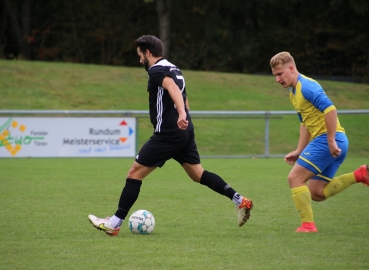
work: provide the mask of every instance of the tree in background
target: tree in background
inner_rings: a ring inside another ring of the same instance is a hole
[[[173,6],[173,16],[177,19],[172,21],[172,41],[171,50],[176,52],[174,61],[184,69],[213,70],[217,71],[270,74],[269,60],[276,53],[287,50],[293,54],[301,70],[306,74],[322,75],[328,78],[335,76],[346,76],[369,79],[369,31],[369,2],[365,1],[336,0],[324,1],[316,0],[304,1],[292,0],[280,1],[274,0],[260,1],[256,0],[240,1],[202,0],[204,1],[189,0],[176,2]]]
[[[30,45],[33,41],[31,34],[31,24],[30,26],[31,18],[31,8],[32,0],[26,0],[20,1],[12,0],[14,1],[6,0],[2,0],[4,1],[3,5],[5,13],[9,23],[11,29],[8,30],[7,38],[9,38],[13,44],[12,43],[11,48],[4,48],[13,52],[13,54],[17,56],[20,54],[26,59],[30,59]],[[6,23],[7,21],[4,17],[3,21]],[[5,31],[5,29],[2,30]]]
[[[171,18],[172,0],[156,0],[156,4],[158,16],[159,24],[159,37],[162,41],[164,45],[164,55],[165,57],[169,58],[170,46],[170,27],[171,23],[170,20]]]
[[[273,0],[231,0],[177,0],[126,0],[122,1],[104,0],[76,0],[72,1],[58,0],[0,0],[0,55],[4,58],[20,57],[33,60],[62,61],[101,64],[134,66],[138,65],[134,40],[141,35],[148,34],[156,35],[163,40],[166,58],[179,65],[181,69],[270,74],[269,59],[278,51],[288,51],[292,53],[301,70],[306,74],[329,76],[349,76],[369,79],[369,2],[364,0],[353,1],[349,0],[312,0],[308,1],[290,0],[281,1]]]

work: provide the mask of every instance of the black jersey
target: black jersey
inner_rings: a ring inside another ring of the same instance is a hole
[[[179,69],[174,65],[162,57],[154,65],[149,68],[148,73],[149,78],[147,90],[149,94],[149,104],[150,120],[153,125],[155,133],[171,132],[175,132],[180,130],[177,124],[179,114],[178,113],[174,103],[168,91],[162,87],[163,80],[167,76],[172,78],[179,88],[181,90],[184,103],[186,102],[186,90],[184,77]],[[193,129],[193,125],[187,107],[185,109],[189,123],[187,130]]]

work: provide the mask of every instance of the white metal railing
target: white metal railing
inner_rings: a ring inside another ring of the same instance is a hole
[[[0,115],[3,114],[102,114],[107,115],[111,114],[130,115],[148,115],[148,110],[0,110]],[[292,115],[297,113],[292,110],[288,111],[190,111],[191,115],[250,115]],[[369,114],[369,110],[363,110],[338,110],[338,113],[343,114]]]
[[[262,116],[265,120],[264,145],[264,154],[260,155],[239,155],[233,156],[229,155],[223,156],[203,156],[201,157],[222,158],[237,158],[260,157],[267,158],[285,156],[282,154],[277,154],[271,155],[269,152],[269,128],[271,116],[279,115],[294,115],[297,111],[289,111],[190,111],[191,116],[209,117],[214,116],[230,117],[233,116],[244,117],[246,118],[252,116]],[[114,115],[129,116],[148,117],[150,113],[146,110],[0,110],[0,115],[71,115]],[[365,110],[338,110],[338,114],[369,114],[369,109]]]

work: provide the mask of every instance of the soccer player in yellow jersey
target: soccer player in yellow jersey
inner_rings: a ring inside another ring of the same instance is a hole
[[[336,172],[345,159],[348,148],[348,140],[346,136],[344,128],[341,126],[337,116],[337,110],[318,82],[299,73],[296,67],[293,57],[287,52],[280,52],[270,59],[270,64],[271,68],[277,82],[285,88],[289,88],[289,94],[291,102],[297,113],[301,123],[300,128],[300,136],[296,150],[289,153],[284,158],[287,164],[294,165],[288,176],[288,180],[292,193],[292,197],[301,219],[301,225],[295,232],[318,232],[314,222],[311,200],[318,201],[323,201],[341,192],[353,184],[360,182],[368,186],[369,184],[369,165],[361,165],[356,171],[335,177]]]

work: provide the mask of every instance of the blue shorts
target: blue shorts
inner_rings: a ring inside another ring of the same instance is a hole
[[[342,132],[337,132],[335,137],[337,145],[341,150],[341,154],[335,158],[330,154],[329,147],[327,141],[327,134],[323,134],[313,139],[306,147],[302,152],[299,157],[297,163],[315,174],[316,174],[312,179],[316,180],[320,180],[328,182],[333,178],[339,167],[345,159],[348,149],[348,140],[346,134]]]

